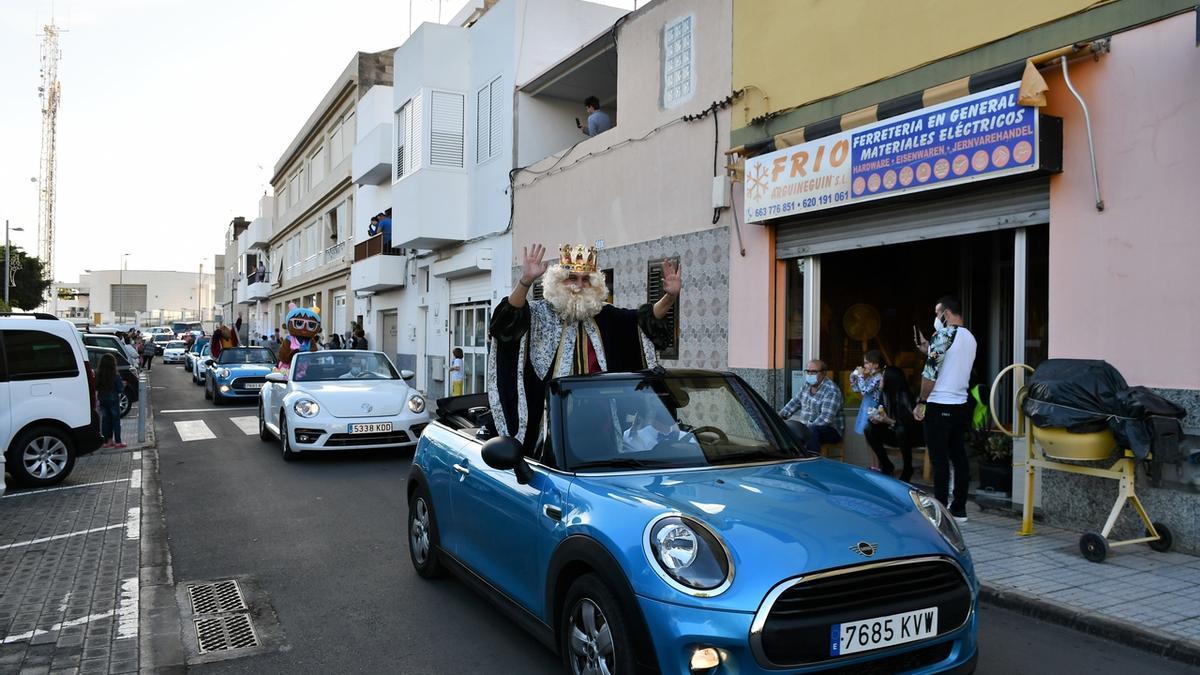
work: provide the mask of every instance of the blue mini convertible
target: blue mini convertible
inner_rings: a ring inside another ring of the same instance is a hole
[[[565,671],[572,674],[849,672],[894,673],[973,672],[976,663],[978,584],[962,537],[950,513],[929,495],[881,474],[805,454],[791,429],[739,377],[725,372],[660,370],[561,378],[548,383],[545,422],[526,449],[514,439],[495,436],[483,396],[444,399],[418,444],[408,484],[410,558],[418,574],[429,579],[449,570],[487,596],[563,658]]]

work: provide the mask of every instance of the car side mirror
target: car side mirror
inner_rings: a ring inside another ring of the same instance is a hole
[[[412,380],[415,376],[415,372],[411,370],[405,369],[400,370],[400,375],[403,380]]]
[[[803,449],[807,447],[808,437],[810,432],[806,426],[797,420],[790,419],[785,421],[785,425],[791,434],[797,445]]]
[[[265,376],[265,380],[270,383],[285,384],[288,382],[288,377],[281,373],[272,372]]]
[[[482,446],[481,455],[487,465],[497,470],[513,470],[519,483],[523,485],[529,483],[532,478],[532,470],[524,459],[522,445],[517,439],[509,436],[499,436],[486,441]]]
[[[211,366],[216,362],[212,359],[208,359],[204,362],[206,366]]]

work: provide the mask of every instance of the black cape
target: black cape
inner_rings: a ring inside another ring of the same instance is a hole
[[[584,339],[591,339],[604,372],[635,372],[658,365],[655,350],[667,347],[671,337],[671,324],[654,317],[652,304],[647,303],[635,310],[619,308],[606,304],[590,322],[565,323],[546,300],[534,300],[519,308],[513,307],[505,297],[494,311],[488,328],[491,345],[488,378],[489,399],[495,424],[500,434],[517,437],[530,452],[537,441],[544,412],[546,385],[554,377],[582,373],[587,356],[575,353]]]

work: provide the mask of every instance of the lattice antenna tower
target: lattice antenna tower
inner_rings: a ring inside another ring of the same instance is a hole
[[[60,30],[51,17],[50,23],[46,24],[41,35],[41,83],[39,90],[42,108],[42,129],[39,177],[39,222],[38,229],[39,257],[43,264],[45,279],[54,280],[56,179],[56,126],[61,93],[61,87],[58,77],[58,67],[61,56],[59,41]]]

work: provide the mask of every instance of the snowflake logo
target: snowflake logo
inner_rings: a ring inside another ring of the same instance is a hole
[[[762,164],[756,164],[751,172],[747,172],[748,192],[751,199],[758,199],[766,195],[767,189],[767,178],[768,172]]]

